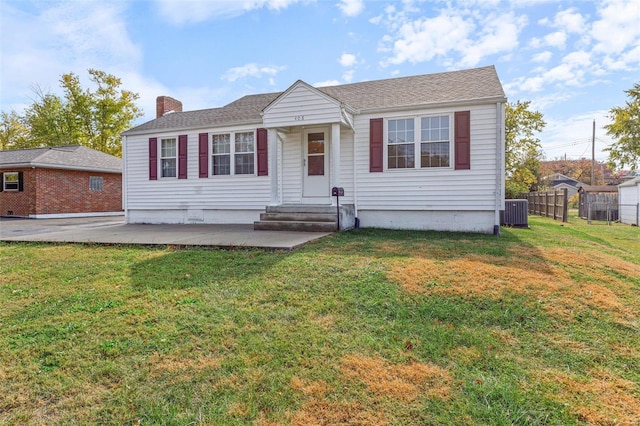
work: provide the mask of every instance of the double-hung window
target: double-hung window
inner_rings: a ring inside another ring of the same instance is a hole
[[[388,120],[387,138],[388,144],[388,169],[405,168],[415,168],[415,139],[414,118],[408,119],[398,119]]]
[[[6,191],[20,191],[20,176],[19,172],[6,172],[2,174],[3,180],[2,178],[3,190]]]
[[[235,174],[254,174],[254,153],[255,149],[254,138],[254,132],[235,133]]]
[[[449,167],[450,163],[450,134],[449,115],[444,116],[424,117],[421,118],[421,142],[420,146],[421,168],[436,167]]]
[[[177,177],[177,144],[175,138],[168,138],[166,139],[161,139],[161,153],[160,157],[161,169],[161,177]]]
[[[213,165],[212,169],[213,175],[231,175],[231,163],[230,134],[219,134],[217,135],[212,135],[212,147]]]
[[[212,135],[212,175],[253,175],[255,167],[255,137],[254,132],[237,132],[235,133],[216,134]]]

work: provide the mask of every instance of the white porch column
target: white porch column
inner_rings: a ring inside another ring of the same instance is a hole
[[[340,172],[341,168],[340,155],[341,144],[340,133],[340,123],[333,123],[331,129],[331,177],[332,187],[340,187],[341,185]],[[335,197],[332,197],[332,203],[336,203]]]
[[[270,186],[271,190],[270,205],[280,205],[278,186],[278,176],[279,172],[278,167],[277,143],[278,139],[277,134],[277,130],[269,127],[268,132],[268,171],[270,178]]]

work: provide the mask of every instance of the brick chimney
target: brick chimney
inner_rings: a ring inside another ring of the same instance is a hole
[[[171,97],[167,96],[158,96],[156,100],[156,118],[162,117],[164,115],[169,112],[182,112],[182,102]]]

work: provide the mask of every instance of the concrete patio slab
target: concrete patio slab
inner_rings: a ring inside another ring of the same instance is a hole
[[[0,241],[47,242],[119,244],[198,246],[231,247],[251,247],[275,249],[291,249],[330,234],[323,232],[253,231],[253,225],[212,225],[204,224],[170,225],[125,224],[123,217],[94,217],[88,218],[53,219],[0,219]]]

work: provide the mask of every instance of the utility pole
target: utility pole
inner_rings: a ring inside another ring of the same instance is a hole
[[[596,122],[594,118],[593,122],[592,139],[592,152],[591,173],[591,185],[595,185],[595,138]]]

